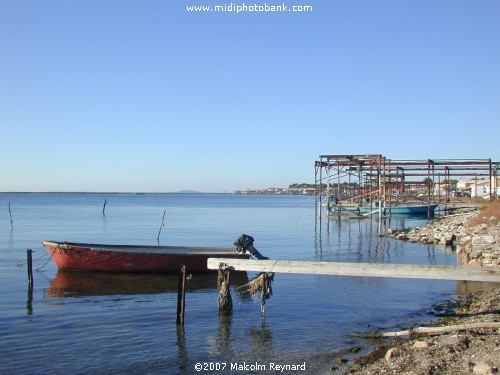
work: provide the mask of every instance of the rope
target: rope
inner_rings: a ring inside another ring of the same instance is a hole
[[[279,260],[275,260],[274,264],[272,266],[269,271],[266,271],[270,273],[271,273],[278,261]]]
[[[49,255],[50,254],[46,253],[45,254],[35,259],[33,259],[33,262],[37,261],[45,257],[48,257]],[[33,252],[35,251],[33,250],[32,250]]]
[[[51,256],[50,258],[49,254],[44,255],[48,258],[43,265],[37,268],[36,267],[36,271],[38,271],[43,268],[51,261]],[[41,257],[36,260],[43,258],[44,257]]]
[[[35,262],[41,259],[48,257],[48,259],[42,266],[37,269],[38,270],[46,265],[50,260],[51,259],[48,253],[45,253],[45,254],[37,258],[32,260],[32,262]],[[18,267],[22,267],[27,265],[27,262],[22,262],[15,265]],[[35,252],[35,250],[32,250],[32,252]]]
[[[273,293],[271,284],[273,280],[274,276],[274,274],[269,275],[266,273],[264,273],[262,286],[261,289],[261,318],[265,320],[265,301],[271,297]]]

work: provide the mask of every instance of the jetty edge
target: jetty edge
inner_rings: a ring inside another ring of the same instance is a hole
[[[296,274],[314,274],[340,276],[379,277],[426,279],[495,282],[500,282],[500,269],[495,269],[483,267],[464,267],[406,264],[362,263],[336,262],[300,261],[278,260],[257,260],[226,258],[207,258],[207,270],[217,270],[221,264],[226,264],[231,271],[242,271],[265,272]]]

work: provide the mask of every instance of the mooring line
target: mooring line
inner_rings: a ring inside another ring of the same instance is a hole
[[[268,271],[267,272],[271,273],[278,261],[279,260],[275,260],[275,261],[270,270]]]
[[[33,262],[37,261],[46,257],[49,257],[49,261],[50,259],[49,255],[50,254],[46,253],[45,254],[35,259],[33,259]],[[17,263],[16,266],[19,267],[25,266],[27,263],[28,262],[23,262],[21,263]],[[35,252],[35,250],[31,250],[34,252]],[[47,261],[46,263],[48,263]]]
[[[37,268],[36,267],[36,271],[38,271],[43,268],[51,261],[51,256],[50,258],[49,254],[45,254],[44,256],[48,257],[44,264],[41,266]],[[43,258],[44,257],[41,257],[36,260]]]

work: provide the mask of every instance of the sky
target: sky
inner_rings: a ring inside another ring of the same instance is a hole
[[[169,0],[0,0],[0,191],[172,192],[177,191],[230,192],[249,188],[286,187],[294,183],[315,183],[314,162],[322,155],[380,154],[392,160],[461,159],[489,158],[500,162],[500,0],[285,0],[281,1]],[[289,11],[257,11],[268,5],[285,5]],[[309,11],[294,12],[292,6],[310,6]],[[194,11],[193,6],[211,7],[212,11]],[[216,5],[227,11],[214,11]]]

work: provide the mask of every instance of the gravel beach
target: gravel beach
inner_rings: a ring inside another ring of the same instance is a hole
[[[445,307],[438,322],[434,327],[441,327],[445,333],[433,334],[422,334],[412,331],[408,337],[382,339],[381,344],[368,354],[354,360],[347,366],[332,367],[332,374],[437,374],[497,374],[500,370],[500,283],[457,282],[458,301]],[[500,263],[500,221],[497,216],[482,216],[483,212],[461,212],[438,219],[423,227],[398,232],[390,229],[387,234],[401,240],[451,246],[457,251],[458,264],[469,266],[499,267]]]

